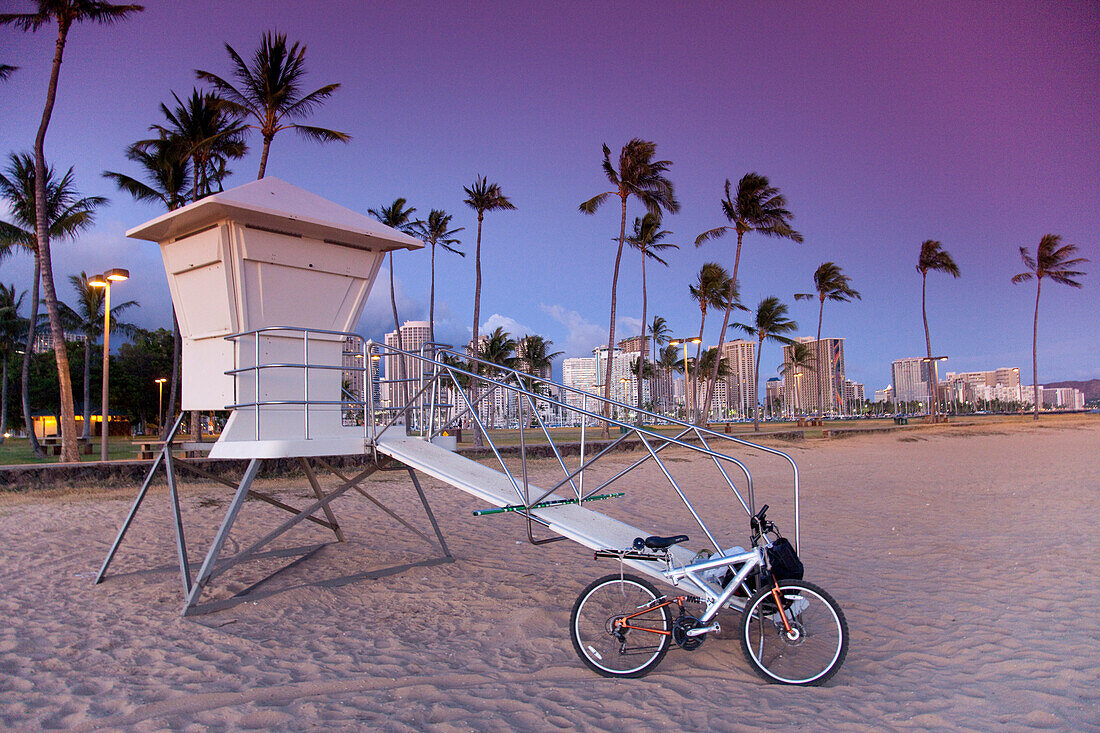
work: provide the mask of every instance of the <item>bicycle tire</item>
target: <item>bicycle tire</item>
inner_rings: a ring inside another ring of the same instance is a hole
[[[792,634],[788,633],[778,614],[770,584],[756,592],[743,609],[739,635],[743,653],[755,672],[766,680],[783,684],[812,686],[821,685],[834,675],[845,659],[849,643],[847,622],[838,604],[826,591],[811,583],[799,580],[781,580],[778,584],[787,620],[791,624]]]
[[[667,605],[638,614],[639,609],[663,596],[650,582],[637,576],[613,574],[594,581],[581,592],[573,606],[570,619],[570,635],[575,651],[583,662],[596,673],[606,677],[638,678],[650,673],[661,661],[671,645],[672,615]],[[630,615],[629,628],[615,627],[614,621]],[[628,645],[633,640],[636,646]]]

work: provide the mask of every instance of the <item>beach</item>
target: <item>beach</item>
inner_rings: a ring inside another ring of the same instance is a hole
[[[767,684],[754,674],[740,652],[734,612],[720,614],[722,629],[693,653],[674,648],[652,675],[636,680],[607,680],[589,671],[574,654],[568,634],[569,610],[588,582],[619,567],[572,542],[529,545],[521,517],[471,515],[486,505],[431,478],[422,481],[455,561],[439,562],[440,552],[354,492],[332,503],[348,541],[338,544],[326,529],[305,522],[275,542],[268,556],[236,567],[210,584],[203,600],[228,602],[214,612],[181,618],[182,593],[164,481],[151,492],[102,585],[92,582],[138,487],[0,494],[0,727],[8,729],[510,731],[667,729],[734,732],[750,726],[784,730],[1095,730],[1100,728],[1100,564],[1097,501],[1100,497],[1100,418],[1086,415],[886,431],[844,438],[767,443],[793,455],[801,478],[801,552],[807,579],[829,590],[846,612],[852,638],[844,667],[823,687],[796,688]],[[705,547],[704,537],[656,467],[647,465],[614,486],[627,496],[591,505],[653,534],[691,534],[691,548]],[[673,450],[667,454],[686,490],[732,545],[748,543],[748,520],[706,459]],[[233,493],[223,486],[186,480],[180,490],[192,561],[201,560]],[[789,466],[771,458],[752,462],[758,502],[768,502],[784,534],[792,534]],[[390,472],[365,484],[372,496],[432,534],[408,477]],[[288,516],[259,501],[247,501],[225,550],[230,555],[266,534]],[[305,478],[261,480],[259,488],[290,504],[302,506],[314,497]],[[532,480],[554,482],[561,471],[550,459],[534,461]],[[608,477],[640,456],[621,453],[600,469]]]

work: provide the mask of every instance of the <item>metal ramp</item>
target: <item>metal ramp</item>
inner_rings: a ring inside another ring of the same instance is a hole
[[[515,488],[506,474],[419,438],[411,436],[398,436],[391,431],[377,440],[376,447],[378,451],[412,468],[499,507],[514,505]],[[618,520],[575,503],[556,506],[530,509],[531,516],[559,535],[594,550],[609,548],[629,548],[635,538],[649,534]],[[665,579],[653,563],[626,561],[628,565],[661,580]],[[680,545],[670,548],[675,562],[686,565],[695,554]],[[568,497],[552,492],[548,493],[533,485],[528,485],[531,494],[542,497],[544,501],[562,501]]]

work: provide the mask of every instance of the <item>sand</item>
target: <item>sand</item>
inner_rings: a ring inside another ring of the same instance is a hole
[[[742,730],[749,726],[785,730],[1100,730],[1100,560],[1096,506],[1100,493],[1100,420],[1084,417],[1027,424],[937,428],[784,444],[798,462],[803,482],[802,539],[807,578],[830,590],[845,610],[852,633],[847,661],[832,681],[817,689],[769,685],[754,675],[740,653],[734,614],[722,614],[723,631],[692,653],[673,649],[654,673],[641,680],[606,680],[585,669],[572,650],[566,626],[575,596],[589,581],[618,567],[567,541],[533,548],[516,516],[472,517],[477,500],[428,479],[425,485],[457,562],[433,565],[439,553],[361,498],[349,495],[333,504],[349,541],[336,544],[325,529],[306,523],[275,542],[275,549],[313,548],[312,553],[250,561],[214,581],[205,598],[235,602],[213,613],[181,619],[182,596],[165,489],[152,492],[103,585],[91,583],[135,490],[0,496],[0,727],[9,729],[506,731],[511,730]],[[649,532],[691,534],[693,548],[704,539],[660,475],[648,468],[623,483],[628,496],[600,507]],[[668,464],[730,544],[745,544],[747,521],[714,479],[713,464],[679,452]],[[182,495],[193,560],[209,543],[232,492],[222,486],[186,483]],[[772,459],[752,463],[759,498],[776,507],[775,518],[790,534],[788,469]],[[287,516],[260,501],[247,502],[226,552],[239,551]],[[411,487],[395,473],[369,484],[372,493],[428,530]],[[263,488],[299,506],[311,495],[303,479],[264,482]],[[553,463],[536,461],[536,479],[555,475]],[[619,455],[603,469],[606,476],[634,458]]]

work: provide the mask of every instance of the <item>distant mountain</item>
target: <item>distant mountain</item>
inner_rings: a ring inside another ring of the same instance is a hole
[[[1043,386],[1049,388],[1074,388],[1083,392],[1085,400],[1088,401],[1100,399],[1100,379],[1093,379],[1085,381],[1072,381],[1050,382],[1043,383]]]

